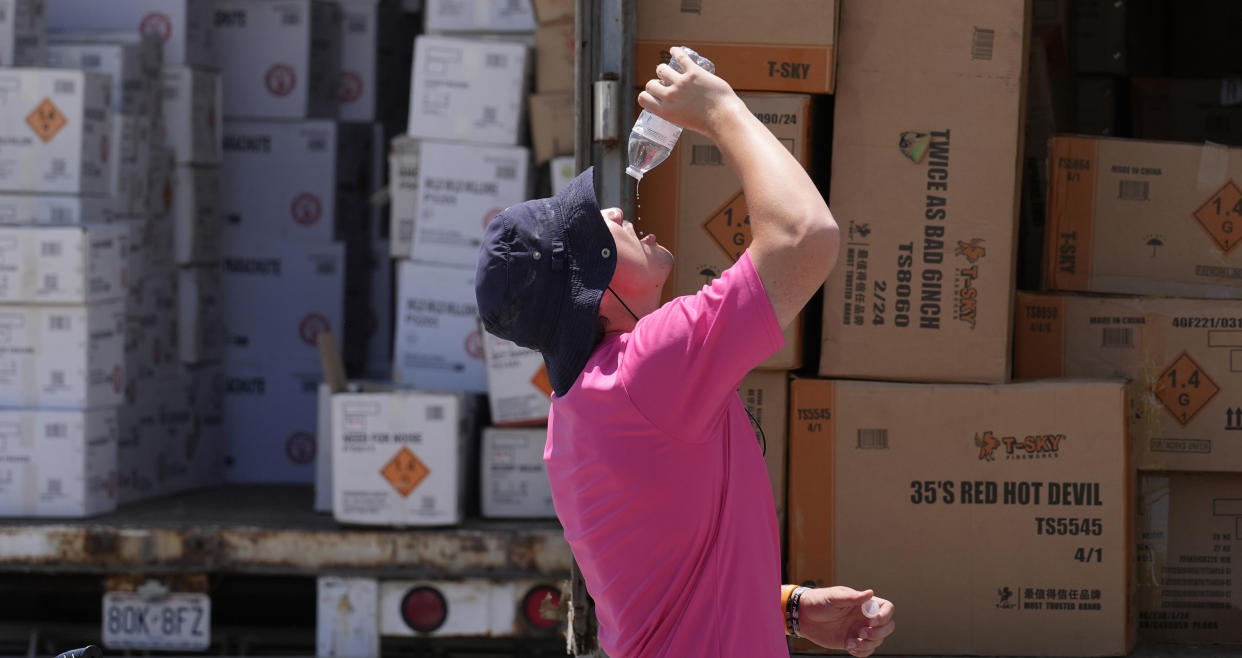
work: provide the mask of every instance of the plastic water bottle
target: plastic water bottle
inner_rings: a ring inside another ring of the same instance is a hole
[[[633,126],[628,145],[628,153],[629,165],[625,172],[636,180],[641,180],[644,174],[654,168],[666,159],[678,140],[683,128],[643,109]],[[689,48],[681,46],[686,55],[702,68],[714,74],[715,68],[713,63]],[[679,73],[683,73],[677,60],[673,57],[668,65]]]

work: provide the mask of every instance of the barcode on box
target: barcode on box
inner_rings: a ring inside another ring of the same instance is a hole
[[[76,90],[76,83],[72,80],[56,80],[53,85],[54,93],[74,94]]]
[[[322,275],[334,275],[336,271],[335,263],[331,261],[324,261],[316,264],[316,273]]]
[[[58,276],[53,274],[48,274],[44,276],[43,289],[45,291],[55,291],[59,289],[58,280]]]
[[[722,154],[718,147],[711,145],[696,145],[692,147],[692,153],[691,166],[701,165],[706,166],[723,166],[723,160]]]
[[[366,32],[367,24],[366,16],[352,16],[347,19],[347,31],[352,34],[362,34]]]
[[[701,10],[702,0],[681,0],[681,13],[688,13],[701,14]]]
[[[323,138],[316,138],[308,141],[308,151],[313,152],[323,152],[327,150],[327,140]]]
[[[300,12],[296,11],[290,11],[283,13],[281,19],[281,24],[284,26],[295,26],[300,25]]]
[[[54,315],[49,318],[49,330],[54,331],[68,331],[71,327],[70,318],[67,316]]]
[[[1124,327],[1126,328],[1102,328],[1102,347],[1109,348],[1130,348],[1134,347],[1134,328]]]
[[[60,388],[64,386],[64,381],[65,379],[63,371],[52,371],[49,376],[50,383],[53,388]]]
[[[514,180],[517,176],[517,166],[510,164],[508,165],[498,165],[496,171],[496,178],[502,180]]]
[[[888,443],[888,429],[859,429],[857,432],[857,449],[886,450],[889,448]]]
[[[63,494],[63,487],[61,479],[57,478],[52,478],[47,481],[47,491],[46,493],[52,496],[59,496]]]
[[[508,57],[505,55],[497,53],[490,53],[485,56],[485,66],[488,68],[506,68],[508,65]]]
[[[61,255],[61,244],[58,242],[42,242],[40,248],[40,254],[44,257],[55,257]]]
[[[426,421],[439,421],[444,419],[445,415],[445,407],[437,405],[427,407],[426,412]]]
[[[57,224],[65,224],[73,222],[73,213],[69,208],[57,206],[57,207],[52,208],[50,215],[50,222]]]
[[[1143,181],[1121,180],[1119,183],[1119,193],[1118,197],[1120,200],[1135,201],[1149,201],[1149,181]]]
[[[491,105],[487,107],[483,108],[482,119],[483,123],[492,124],[497,122],[497,109]]]
[[[89,55],[84,55],[81,59],[81,68],[88,69],[92,69],[99,68],[102,64],[101,56],[95,55]]]
[[[45,429],[45,437],[51,439],[67,437],[68,433],[67,425],[63,423],[53,423],[47,425]]]
[[[976,27],[973,34],[972,43],[971,56],[972,60],[983,61],[991,61],[993,57],[995,34],[993,29],[986,29]]]

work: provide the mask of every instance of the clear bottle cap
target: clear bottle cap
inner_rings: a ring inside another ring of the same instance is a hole
[[[873,618],[878,617],[880,605],[874,598],[870,598],[861,605],[861,609],[864,616],[868,618]]]
[[[633,166],[627,166],[626,173],[633,178],[640,181],[643,178],[644,172],[634,168]]]

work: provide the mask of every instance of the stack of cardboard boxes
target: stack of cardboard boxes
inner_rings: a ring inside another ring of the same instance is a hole
[[[699,3],[671,3],[654,1],[639,2],[635,59],[635,83],[640,87],[653,77],[657,64],[669,61],[669,47],[684,44],[714,62],[717,72],[734,87],[750,109],[806,168],[815,165],[812,141],[815,111],[837,84],[837,2],[813,3],[784,2],[768,3],[728,2],[704,7]],[[657,239],[676,255],[676,266],[665,287],[664,300],[696,293],[739,259],[750,242],[749,218],[740,181],[710,139],[686,130],[668,159],[637,183],[636,230],[657,235]],[[802,316],[785,330],[785,347],[743,379],[740,394],[766,437],[766,458],[782,527],[785,519],[786,421],[790,372],[804,366]]]
[[[4,208],[6,304],[13,304],[8,316],[9,392],[1,404],[12,417],[2,499],[7,514],[85,516],[113,509],[116,505],[213,483],[220,473],[218,375],[208,367],[215,336],[207,322],[218,299],[209,286],[211,272],[179,271],[178,264],[209,264],[213,259],[181,260],[181,239],[204,255],[211,239],[185,230],[193,213],[173,206],[180,194],[172,163],[190,161],[191,154],[174,140],[166,141],[165,129],[209,143],[214,133],[206,125],[191,129],[189,116],[179,105],[189,93],[175,75],[188,64],[182,55],[167,52],[159,38],[140,34],[136,16],[101,16],[98,5],[65,1],[42,14],[43,2],[16,2],[1,11],[14,52],[5,52],[6,61],[43,68],[7,69],[8,172],[0,205]]]
[[[1020,0],[925,3],[908,0],[843,0],[829,203],[841,229],[840,258],[824,289],[819,379],[797,379],[792,384],[790,423],[790,506],[788,578],[792,582],[870,587],[899,605],[901,630],[884,643],[885,652],[958,655],[1118,655],[1128,651],[1134,639],[1130,601],[1132,481],[1126,432],[1126,393],[1122,380],[1064,380],[1011,384],[1011,333],[1030,4]]]
[[[388,154],[390,207],[389,248],[396,275],[395,326],[392,342],[392,385],[351,385],[352,390],[332,395],[322,424],[332,427],[331,459],[321,466],[330,473],[330,495],[318,496],[321,509],[329,503],[336,519],[349,524],[442,525],[460,523],[467,507],[467,485],[478,457],[476,416],[489,385],[484,366],[484,337],[478,322],[474,288],[475,264],[485,225],[504,208],[529,198],[528,172],[530,160],[524,121],[534,24],[530,3],[465,3],[455,0],[438,0],[424,6],[425,32],[414,41],[408,121],[403,135],[392,140]]]
[[[372,309],[372,280],[380,296],[390,289],[383,268],[373,267],[377,241],[383,241],[370,198],[384,172],[375,152],[389,128],[384,120],[392,115],[378,94],[381,83],[399,91],[392,72],[399,67],[392,42],[403,21],[395,4],[378,0],[259,2],[221,0],[213,3],[213,45],[224,81],[222,190],[223,224],[223,284],[226,370],[225,423],[228,441],[227,479],[240,482],[312,482],[317,452],[317,388],[322,377],[317,336],[326,331],[340,338],[349,372],[360,375],[373,368],[384,347],[373,347],[373,336],[389,323]]]
[[[1242,198],[1234,182],[1242,171],[1239,150],[1215,145],[1065,136],[1052,140],[1045,269],[1047,292],[1020,293],[1016,313],[1015,376],[1022,378],[1065,376],[1119,376],[1129,379],[1129,420],[1134,462],[1141,473],[1138,547],[1139,629],[1144,639],[1190,642],[1241,641],[1236,629],[1242,613],[1235,604],[1229,559],[1242,514],[1231,502],[1242,486],[1242,448],[1236,434],[1242,430],[1242,261],[1233,228]]]

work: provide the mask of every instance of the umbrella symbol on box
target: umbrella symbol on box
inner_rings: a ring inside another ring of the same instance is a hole
[[[1157,254],[1157,247],[1164,246],[1164,242],[1160,238],[1156,237],[1151,237],[1145,244],[1152,247],[1152,257],[1154,258]]]

